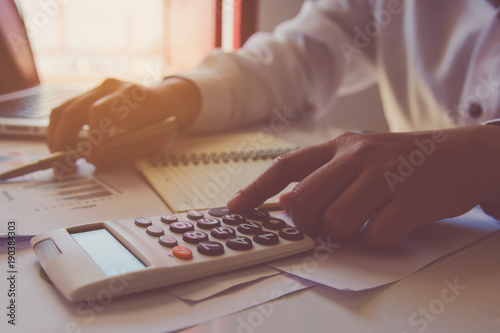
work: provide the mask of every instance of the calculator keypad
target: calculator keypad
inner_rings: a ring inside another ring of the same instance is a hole
[[[252,248],[253,246],[252,240],[244,236],[234,236],[236,237],[231,237],[226,240],[226,246],[232,249],[237,250],[248,250]]]
[[[159,239],[159,243],[164,246],[172,248],[178,245],[178,242],[176,238],[172,236],[168,235],[162,235]]]
[[[263,245],[275,245],[279,243],[279,237],[275,233],[269,232],[261,231],[259,232],[254,234],[253,239],[256,243]]]
[[[146,228],[146,232],[150,235],[155,236],[159,236],[157,237],[164,235],[164,230],[162,227],[154,225],[151,225]]]
[[[152,225],[152,221],[148,218],[142,217],[137,217],[134,222],[137,226],[142,227],[147,227]]]
[[[285,239],[290,240],[301,240],[304,238],[304,234],[299,229],[291,227],[287,227],[282,229],[279,231],[279,236]]]
[[[225,253],[225,248],[238,251],[248,251],[253,249],[255,244],[266,246],[279,246],[281,239],[288,241],[300,241],[306,236],[298,229],[290,226],[283,220],[270,216],[267,211],[256,209],[244,215],[232,213],[225,207],[220,207],[209,210],[210,217],[205,217],[204,212],[190,211],[186,214],[177,214],[161,215],[160,221],[169,225],[170,235],[162,226],[154,224],[150,218],[139,217],[134,220],[135,225],[146,229],[147,234],[154,237],[158,237],[158,243],[167,248],[172,248],[171,256],[185,260],[193,259],[194,245],[197,253],[208,256],[217,256]],[[183,219],[193,220],[193,222],[189,222]]]
[[[208,241],[208,236],[205,232],[197,230],[193,230],[195,231],[188,231],[183,234],[183,240],[189,243],[193,244],[197,244],[204,241]]]
[[[195,221],[204,217],[204,214],[202,212],[196,211],[190,211],[187,213],[187,217],[192,220],[196,220]]]
[[[263,226],[266,228],[273,230],[280,230],[286,226],[286,222],[284,220],[272,217],[268,219],[263,221]]]
[[[188,247],[182,246],[175,246],[173,249],[172,254],[176,257],[180,259],[191,259],[193,256],[192,252]]]
[[[238,225],[237,230],[243,234],[252,235],[262,230],[262,226],[261,225],[254,222],[245,222]]]
[[[216,227],[211,230],[211,235],[216,238],[221,239],[226,239],[229,237],[235,236],[236,234],[235,230],[233,228],[225,226],[220,226],[222,227]]]
[[[270,216],[270,214],[266,211],[256,208],[246,214],[246,217],[252,220],[263,221],[267,220]]]
[[[185,232],[194,230],[194,226],[191,222],[179,221],[178,222],[174,222],[170,224],[170,228],[169,228],[171,232],[182,234]]]
[[[168,214],[170,215],[162,215],[160,219],[163,222],[169,224],[173,223],[178,221],[178,217],[172,214]]]
[[[222,217],[222,221],[226,224],[231,225],[238,225],[241,223],[246,222],[245,218],[241,215],[237,214],[227,214]]]
[[[212,229],[212,228],[221,226],[221,221],[216,218],[202,218],[197,221],[197,225],[199,228],[206,229]]]
[[[226,207],[215,207],[217,208],[212,208],[209,210],[209,214],[212,216],[217,217],[222,217],[227,214],[230,214],[230,212],[228,208]]]
[[[205,241],[198,243],[197,248],[198,252],[205,255],[211,255],[209,256],[218,255],[224,253],[224,247],[221,243],[214,241]]]

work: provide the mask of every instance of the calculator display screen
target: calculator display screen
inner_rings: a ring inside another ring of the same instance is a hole
[[[99,229],[90,231],[71,234],[72,238],[76,241],[95,263],[107,276],[113,276],[139,270],[146,266],[140,261],[128,250],[111,234],[105,229]]]

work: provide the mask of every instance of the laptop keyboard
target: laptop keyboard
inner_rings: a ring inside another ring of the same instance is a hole
[[[16,99],[0,102],[0,117],[19,118],[45,118],[49,117],[51,110],[55,107],[61,104],[70,98],[70,97],[75,95],[75,91],[72,89],[64,90],[66,89],[49,89],[37,94]]]

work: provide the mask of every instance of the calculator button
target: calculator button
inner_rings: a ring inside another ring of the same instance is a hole
[[[146,230],[147,233],[152,236],[156,236],[158,237],[164,235],[164,230],[162,227],[154,225],[150,225],[152,226],[148,226]]]
[[[254,241],[259,244],[264,245],[274,245],[279,243],[279,237],[275,233],[269,232],[267,232],[263,231],[265,232],[260,232],[255,234],[253,238]]]
[[[246,237],[242,236],[237,236],[235,237],[231,237],[226,240],[226,246],[234,250],[248,250],[252,248],[253,246],[252,240]]]
[[[279,232],[279,236],[285,239],[290,240],[301,240],[304,238],[304,234],[299,229],[291,227],[284,227],[286,228],[282,228]]]
[[[160,219],[163,222],[168,224],[179,221],[178,220],[178,217],[174,215],[170,214],[168,215],[162,215]]]
[[[215,207],[217,208],[212,208],[209,210],[209,214],[212,216],[217,217],[221,217],[227,214],[230,214],[230,212],[228,208],[226,207]]]
[[[179,222],[174,222],[170,224],[170,231],[174,232],[175,233],[179,233],[183,234],[185,232],[189,231],[194,230],[194,226],[192,223],[183,221],[177,221]]]
[[[147,227],[152,225],[152,221],[148,218],[142,217],[137,217],[134,222],[137,226],[143,227]]]
[[[174,247],[178,245],[178,243],[177,239],[172,236],[168,235],[164,235],[159,238],[159,243],[164,246],[173,248]]]
[[[226,224],[233,225],[237,225],[241,223],[246,222],[245,218],[241,215],[237,214],[232,213],[234,214],[227,214],[222,217],[222,221]]]
[[[188,248],[184,246],[175,246],[172,251],[172,254],[176,257],[180,259],[191,259],[192,257],[192,251]]]
[[[248,219],[256,220],[257,221],[261,221],[261,222],[269,218],[270,214],[266,211],[256,208],[251,211],[250,211],[245,214]]]
[[[197,220],[204,217],[204,214],[202,212],[196,211],[189,211],[187,214],[188,219]]]
[[[236,234],[235,230],[232,228],[226,226],[222,226],[220,227],[216,227],[212,229],[211,230],[211,235],[216,238],[221,239],[227,239],[228,237],[235,236]]]
[[[188,231],[183,234],[183,240],[187,242],[192,244],[196,244],[203,241],[207,241],[208,240],[208,236],[205,232],[197,230],[193,231]]]
[[[202,218],[197,221],[197,226],[203,229],[212,229],[212,228],[220,226],[221,224],[219,220],[215,218]]]
[[[219,255],[223,253],[224,253],[224,248],[222,244],[215,241],[204,241],[199,243],[198,242],[197,248],[198,252],[205,255]]]
[[[246,222],[238,225],[237,230],[242,233],[251,235],[261,231],[262,230],[262,226],[254,222]]]
[[[284,220],[276,218],[270,218],[268,219],[263,221],[263,223],[262,223],[264,227],[273,230],[279,230],[285,227],[286,226],[286,222]]]

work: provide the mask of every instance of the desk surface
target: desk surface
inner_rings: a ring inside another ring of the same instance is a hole
[[[497,232],[429,265],[406,279],[381,287],[358,292],[336,290],[322,285],[295,293],[276,300],[185,330],[190,333],[221,332],[357,332],[394,332],[401,333],[424,332],[500,332],[500,232]],[[303,133],[318,124],[300,126],[299,135],[290,134],[294,131],[284,133],[281,137],[296,142],[305,141],[310,144],[333,137],[342,131],[324,125],[314,137]]]
[[[273,302],[269,302],[184,331],[191,333],[224,332],[385,332],[409,333],[414,332],[500,332],[500,231],[475,243],[424,268],[410,277],[389,285],[361,292],[341,291],[326,287],[320,286],[295,293]]]
[[[315,287],[297,292],[276,300],[184,330],[190,333],[213,332],[338,332],[457,332],[500,332],[500,289],[498,285],[500,273],[500,231],[451,255],[440,259],[407,278],[386,286],[359,292],[341,291],[322,286]],[[302,132],[288,131],[279,136],[297,143],[311,144],[331,138],[341,131],[324,127],[313,139],[307,134],[313,126],[301,125]],[[21,321],[28,321],[29,314],[25,312]],[[117,306],[115,315],[120,316],[120,308]],[[64,313],[64,304],[57,303]],[[29,290],[26,285],[23,290]],[[38,309],[43,309],[41,303]]]

